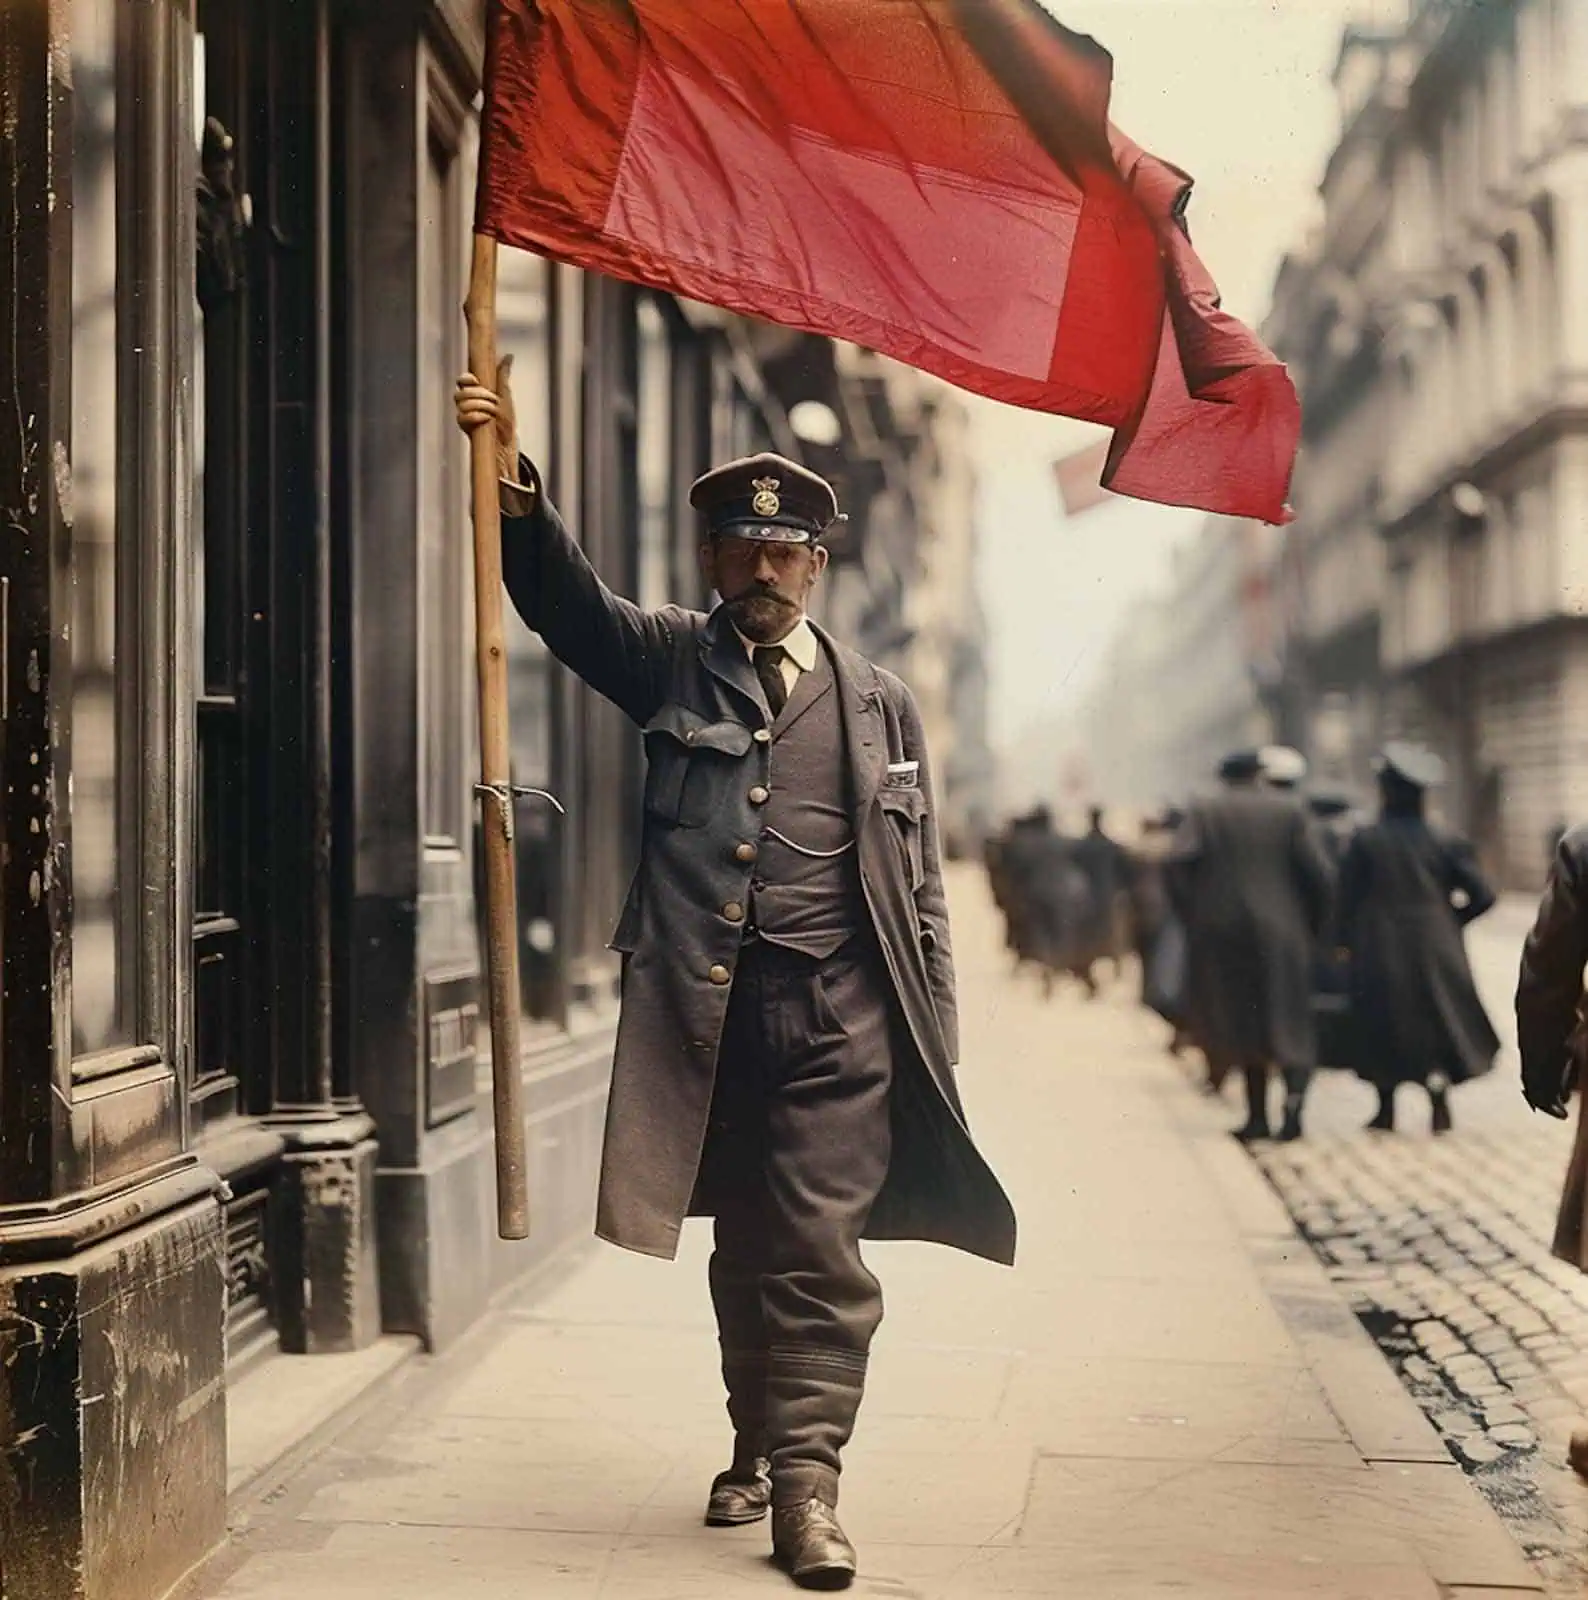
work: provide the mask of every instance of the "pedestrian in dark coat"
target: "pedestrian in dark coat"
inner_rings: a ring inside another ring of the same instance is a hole
[[[554,654],[644,730],[647,764],[640,863],[611,943],[625,960],[596,1222],[601,1238],[650,1255],[673,1257],[686,1213],[715,1217],[710,1280],[735,1443],[732,1464],[711,1487],[708,1522],[750,1522],[773,1512],[773,1553],[800,1584],[837,1588],[854,1576],[855,1554],[835,1518],[840,1452],[853,1427],[883,1301],[858,1251],[861,1237],[934,1239],[1005,1263],[1013,1259],[1014,1219],[1008,1200],[968,1134],[953,1073],[958,1047],[954,980],[927,749],[915,703],[906,686],[811,624],[805,605],[827,562],[819,537],[838,512],[831,486],[800,464],[769,454],[726,465],[698,480],[690,495],[708,523],[701,562],[724,602],[708,616],[676,606],[646,611],[609,591],[565,528],[512,436],[511,407],[466,374],[458,383],[459,424],[496,427],[502,475],[504,577],[514,605]]]
[[[1523,1093],[1532,1108],[1565,1119],[1571,1094],[1581,1087],[1588,1022],[1585,1018],[1584,970],[1588,962],[1588,825],[1566,830],[1558,842],[1535,922],[1524,946],[1515,1001]],[[1554,1243],[1554,1254],[1588,1271],[1588,1114],[1588,1096],[1580,1096],[1576,1136],[1558,1215]]]
[[[1431,1097],[1435,1133],[1451,1128],[1448,1087],[1489,1071],[1500,1044],[1475,987],[1461,930],[1492,907],[1496,895],[1480,873],[1470,844],[1431,826],[1424,818],[1425,791],[1442,779],[1442,762],[1419,746],[1388,745],[1377,762],[1382,800],[1381,817],[1353,834],[1341,871],[1339,939],[1348,953],[1358,1073],[1379,1088],[1380,1106],[1369,1127],[1384,1132],[1394,1128],[1394,1092],[1402,1082],[1423,1083]]]
[[[1095,897],[1092,884],[1078,856],[1078,841],[1050,829],[1031,835],[1025,860],[1026,886],[1034,947],[1043,973],[1045,994],[1053,994],[1057,978],[1070,975],[1082,983],[1091,998],[1098,993],[1093,967],[1097,958]]]
[[[1267,1097],[1270,1070],[1280,1068],[1286,1089],[1282,1140],[1300,1138],[1303,1104],[1316,1053],[1311,994],[1313,949],[1330,913],[1333,883],[1330,868],[1305,810],[1296,799],[1258,786],[1261,766],[1257,751],[1242,751],[1227,758],[1221,769],[1225,793],[1191,805],[1173,848],[1176,869],[1170,879],[1188,928],[1190,970],[1189,1003],[1193,1032],[1216,1074],[1239,1066],[1245,1078],[1249,1117],[1237,1136],[1246,1141],[1270,1136]]]
[[[1042,938],[1040,910],[1033,890],[1038,860],[1045,848],[1042,841],[1052,835],[1052,816],[1045,806],[1037,806],[1029,813],[1012,819],[997,847],[996,870],[990,864],[995,894],[1006,918],[1006,946],[1014,956],[1017,971],[1025,963],[1040,963]]]
[[[1074,844],[1073,858],[1086,877],[1090,889],[1088,912],[1081,931],[1082,948],[1092,961],[1111,959],[1116,975],[1126,946],[1122,931],[1124,897],[1129,888],[1132,863],[1128,852],[1104,830],[1104,810],[1094,806],[1090,811],[1088,832]]]

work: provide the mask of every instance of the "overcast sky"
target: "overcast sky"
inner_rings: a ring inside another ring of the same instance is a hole
[[[1196,181],[1189,216],[1193,242],[1220,285],[1226,307],[1248,322],[1260,322],[1284,251],[1303,239],[1317,212],[1316,189],[1338,125],[1330,79],[1344,20],[1369,8],[1359,0],[1044,0],[1068,25],[1095,35],[1115,56],[1113,119],[1131,138],[1192,174]],[[1073,704],[1136,595],[1162,581],[1172,549],[1200,527],[1200,515],[1120,499],[1066,524],[1053,484],[1050,462],[1099,434],[1098,429],[972,399],[977,428],[983,533],[982,588],[992,626],[993,736],[1003,749],[1017,745],[1024,730]]]

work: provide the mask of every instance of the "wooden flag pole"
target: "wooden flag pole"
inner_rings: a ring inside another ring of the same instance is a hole
[[[489,1019],[491,1032],[497,1188],[498,1234],[505,1239],[524,1239],[529,1235],[526,1140],[520,1056],[518,940],[505,640],[503,625],[501,538],[496,434],[493,426],[479,426],[470,433],[474,571],[481,777],[478,791],[483,809]],[[495,384],[497,244],[493,238],[475,235],[471,275],[464,311],[467,324],[469,369],[483,385]]]

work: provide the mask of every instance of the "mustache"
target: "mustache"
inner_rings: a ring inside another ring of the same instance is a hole
[[[763,600],[787,607],[793,604],[776,590],[766,586],[757,584],[741,591],[729,598],[728,604],[737,605],[756,600]]]

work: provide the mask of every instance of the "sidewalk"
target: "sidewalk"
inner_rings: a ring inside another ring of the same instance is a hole
[[[1044,1005],[1033,986],[1008,979],[980,880],[967,874],[953,883],[962,990],[966,1098],[979,1139],[1011,1187],[1022,1222],[1021,1262],[1013,1273],[922,1245],[870,1248],[889,1300],[858,1435],[847,1457],[842,1514],[862,1558],[854,1593],[903,1600],[1019,1595],[1098,1600],[1165,1594],[1238,1600],[1310,1595],[1345,1600],[1482,1600],[1540,1591],[1537,1579],[1365,1335],[1268,1188],[1227,1135],[1228,1109],[1203,1104],[1161,1052],[1160,1033],[1120,994],[1091,1006],[1067,997]],[[509,1304],[447,1358],[411,1364],[358,1421],[291,1480],[239,1510],[237,1541],[190,1591],[214,1600],[387,1600],[408,1595],[513,1600],[698,1600],[795,1592],[767,1561],[767,1529],[709,1531],[699,1524],[704,1491],[727,1446],[704,1278],[706,1241],[697,1223],[676,1265],[593,1250],[561,1284],[531,1304]]]

